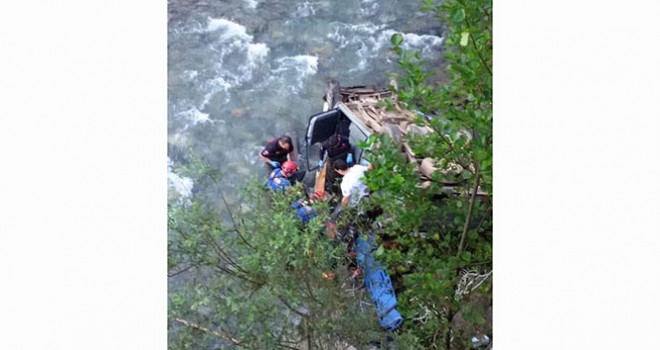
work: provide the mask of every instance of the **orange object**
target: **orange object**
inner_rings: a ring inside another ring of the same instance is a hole
[[[321,193],[323,196],[325,193],[325,184],[327,168],[327,161],[324,161],[323,167],[322,168],[317,174],[315,185],[315,193]],[[323,160],[327,160],[327,155],[325,159]]]

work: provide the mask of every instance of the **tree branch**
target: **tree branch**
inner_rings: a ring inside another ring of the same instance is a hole
[[[324,304],[314,296],[312,289],[309,283],[309,279],[307,278],[303,278],[304,281],[309,295],[311,299],[320,305],[323,306]],[[305,276],[306,277],[310,275]]]
[[[242,241],[249,247],[253,249],[254,249],[254,247],[248,243],[248,242],[245,238],[241,233],[237,225],[232,212],[224,194],[224,193],[216,180],[212,175],[208,174],[208,175],[212,180],[218,189],[220,193],[220,196],[229,215],[234,230]]]
[[[302,317],[306,319],[307,317],[308,319],[309,315],[298,310],[286,301],[281,295],[277,295],[278,298],[288,309]]]
[[[185,272],[189,270],[195,266],[193,265],[191,265],[181,270],[171,274],[166,275],[169,277],[173,277],[180,274]]]
[[[474,39],[474,35],[471,36],[473,36],[472,40],[471,40],[475,49],[476,53],[479,58],[480,61],[492,77],[492,71],[488,65],[485,61],[481,54],[481,50],[476,46],[476,40]],[[469,33],[471,26],[466,16],[464,19],[464,21],[467,27]],[[463,3],[464,2],[459,0],[458,2],[464,7],[462,8],[467,8],[467,6]]]
[[[238,278],[255,286],[259,288],[265,284],[262,282],[256,281],[248,277],[248,275],[244,273],[239,273],[238,271],[230,270],[222,266],[218,266],[214,267],[219,270],[220,270],[221,273]]]
[[[247,272],[236,263],[234,261],[229,255],[215,240],[211,234],[206,231],[203,231],[206,237],[207,241],[213,248],[216,252],[220,261],[225,262],[232,266],[237,271],[247,275]]]
[[[312,336],[309,323],[309,321],[307,318],[304,320],[305,324],[305,328],[307,340],[307,349],[313,349],[312,344]]]
[[[223,339],[231,341],[235,345],[239,346],[244,347],[243,342],[225,333],[222,333],[218,331],[213,331],[207,328],[186,320],[178,318],[175,318],[174,320],[188,327],[199,330]]]
[[[470,200],[467,217],[465,223],[461,237],[458,250],[457,257],[461,253],[464,247],[464,244],[470,222],[473,214],[474,202],[476,201],[476,197],[481,175],[480,169],[478,165],[479,164],[475,164],[476,172],[476,176],[474,184],[473,191],[471,195]]]

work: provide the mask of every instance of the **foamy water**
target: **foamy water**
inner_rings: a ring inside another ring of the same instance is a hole
[[[402,46],[403,49],[408,50],[419,50],[425,58],[429,59],[433,57],[433,54],[438,55],[443,44],[444,38],[439,36],[423,34],[421,35],[413,33],[402,33],[404,40]],[[375,49],[379,50],[384,47],[389,48],[392,35],[397,32],[394,30],[388,29],[380,33],[378,40],[377,39]]]
[[[168,67],[171,80],[168,85],[168,142],[200,154],[210,165],[223,170],[223,181],[229,194],[248,181],[249,176],[261,172],[261,163],[256,157],[266,140],[286,132],[293,132],[303,136],[308,116],[321,111],[327,80],[334,76],[343,85],[387,85],[387,74],[398,69],[389,51],[391,35],[398,31],[404,34],[404,48],[420,50],[425,58],[438,61],[443,38],[438,35],[432,15],[417,15],[418,4],[399,2],[324,0],[295,2],[282,0],[229,2],[221,0],[203,13],[189,12],[185,7],[179,10],[185,14],[170,22],[168,45],[170,56]],[[178,198],[189,198],[192,194],[193,180],[176,174],[168,165],[168,184]],[[176,2],[169,6],[184,6]]]
[[[257,6],[259,2],[260,1],[254,0],[245,0],[245,2],[248,8],[253,9],[255,9]]]
[[[178,204],[182,205],[189,204],[192,196],[192,191],[194,184],[193,179],[179,175],[174,172],[174,163],[168,158],[168,187],[176,192],[176,200]]]
[[[247,51],[247,62],[250,67],[254,68],[257,64],[263,63],[268,54],[270,50],[265,44],[261,43],[254,44],[249,44]]]
[[[297,5],[296,9],[293,14],[294,17],[309,17],[315,15],[316,11],[313,4],[308,1],[305,1],[304,3]]]
[[[246,33],[246,28],[239,24],[223,18],[209,18],[207,26],[207,31],[211,32],[220,30],[223,32],[221,36],[221,40],[225,40],[236,37],[243,38],[251,40],[253,38]]]
[[[200,123],[209,123],[213,122],[209,117],[209,113],[203,113],[196,108],[194,106],[188,110],[178,113],[176,117],[183,118],[188,122],[185,124],[185,128],[196,125]]]

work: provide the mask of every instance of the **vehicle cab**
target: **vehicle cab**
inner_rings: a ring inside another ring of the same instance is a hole
[[[309,119],[304,142],[306,151],[305,158],[306,166],[309,171],[313,171],[318,169],[320,143],[324,141],[336,132],[348,139],[351,145],[351,153],[355,163],[359,163],[363,156],[363,150],[359,148],[358,142],[366,141],[372,133],[344,104],[340,102],[333,109],[313,115]]]

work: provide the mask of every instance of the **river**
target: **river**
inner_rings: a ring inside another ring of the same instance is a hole
[[[246,184],[254,173],[261,174],[258,153],[268,139],[289,131],[302,137],[308,117],[322,110],[322,99],[329,77],[337,78],[343,86],[358,85],[387,86],[387,73],[397,71],[396,57],[389,51],[391,35],[396,32],[404,33],[406,47],[421,50],[424,57],[432,64],[440,62],[442,41],[440,22],[430,14],[419,10],[421,2],[411,1],[341,0],[302,1],[282,0],[202,1],[190,0],[168,1],[168,177],[170,202],[185,203],[195,191],[194,181],[176,172],[186,150],[190,149],[222,173],[221,188],[233,203],[237,189]]]

